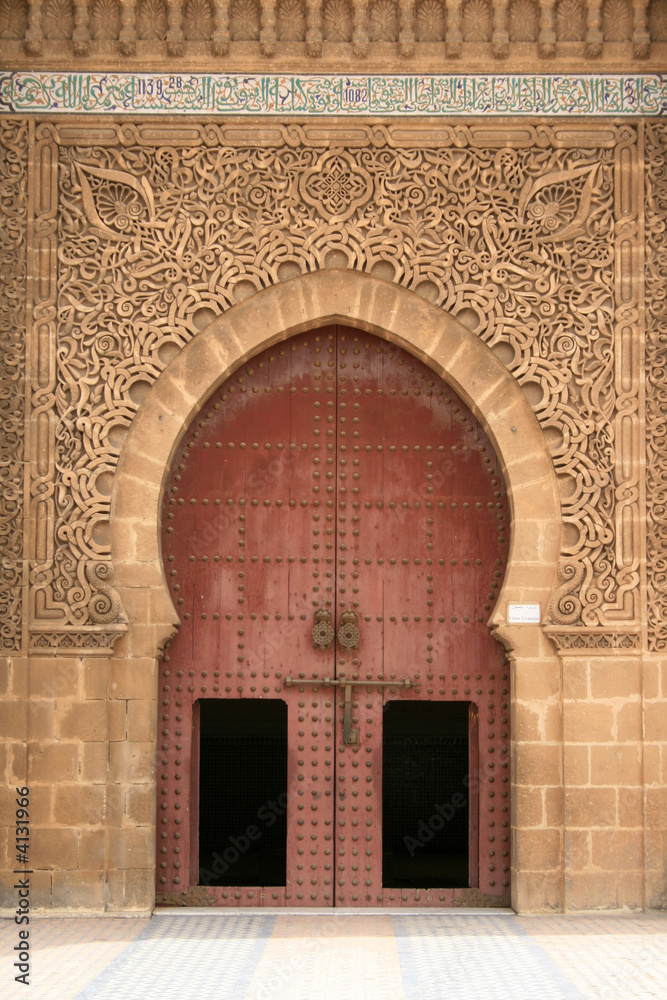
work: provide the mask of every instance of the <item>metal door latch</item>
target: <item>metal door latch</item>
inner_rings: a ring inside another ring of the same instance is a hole
[[[389,687],[405,689],[411,689],[419,684],[418,680],[411,681],[408,677],[401,680],[370,680],[352,679],[344,677],[337,679],[326,676],[322,678],[300,678],[286,677],[283,681],[285,687],[321,686],[326,687],[335,686],[344,687],[343,746],[359,746],[359,729],[352,729],[352,687],[362,688],[377,687]]]

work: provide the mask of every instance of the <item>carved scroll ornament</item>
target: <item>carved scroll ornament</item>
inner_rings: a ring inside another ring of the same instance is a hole
[[[39,145],[59,161],[58,272],[51,353],[57,376],[48,403],[54,415],[54,547],[35,568],[32,592],[34,621],[58,619],[72,630],[92,621],[93,582],[86,567],[108,558],[108,509],[114,471],[127,427],[149,387],[185,343],[213,317],[264,286],[323,267],[349,267],[400,283],[447,310],[475,330],[513,373],[532,404],[549,443],[561,488],[565,530],[561,585],[550,609],[550,621],[562,626],[614,626],[636,620],[639,547],[633,531],[619,533],[619,517],[637,524],[639,448],[624,422],[636,413],[638,391],[635,377],[620,387],[616,374],[634,343],[617,335],[637,320],[636,276],[630,264],[637,234],[637,155],[634,128],[572,126],[566,131],[522,124],[520,136],[505,140],[504,128],[443,127],[426,134],[416,126],[355,125],[352,141],[331,121],[311,141],[308,125],[271,126],[269,144],[261,127],[244,122],[245,139],[237,140],[232,127],[188,123],[186,142],[178,125],[161,123],[159,143],[141,125],[105,123],[103,144],[89,138],[90,127],[39,127]]]

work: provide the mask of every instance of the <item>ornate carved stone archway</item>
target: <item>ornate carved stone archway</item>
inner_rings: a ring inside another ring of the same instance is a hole
[[[513,526],[509,563],[504,585],[491,623],[504,643],[517,652],[521,628],[506,623],[507,601],[548,605],[557,567],[560,538],[560,511],[554,470],[539,425],[518,384],[484,343],[457,320],[400,286],[353,271],[325,270],[269,288],[227,311],[191,341],[158,379],[137,413],[120,458],[111,509],[112,558],[123,603],[135,629],[149,630],[144,655],[153,655],[173,633],[177,619],[162,572],[159,544],[159,515],[163,480],[181,436],[193,415],[215,388],[242,362],[259,349],[319,324],[341,321],[394,340],[427,363],[462,395],[483,423],[501,459],[511,501]]]

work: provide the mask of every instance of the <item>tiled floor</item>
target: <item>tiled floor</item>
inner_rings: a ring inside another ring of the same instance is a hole
[[[18,942],[16,925],[10,920],[0,921],[0,996],[5,1000],[30,997],[40,1000],[300,1000],[502,1000],[667,1000],[667,915],[517,917],[507,911],[358,913],[354,912],[161,911],[151,919],[91,918],[34,918],[31,924],[31,990],[14,982],[13,949]]]

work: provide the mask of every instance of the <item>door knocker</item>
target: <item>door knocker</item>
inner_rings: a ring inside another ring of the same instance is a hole
[[[346,650],[355,650],[359,648],[360,634],[358,626],[358,614],[349,608],[340,616],[340,623],[337,634],[339,642],[342,648]]]
[[[331,612],[323,607],[315,611],[315,623],[312,632],[313,647],[324,650],[331,649],[334,637],[334,630],[331,621]]]

